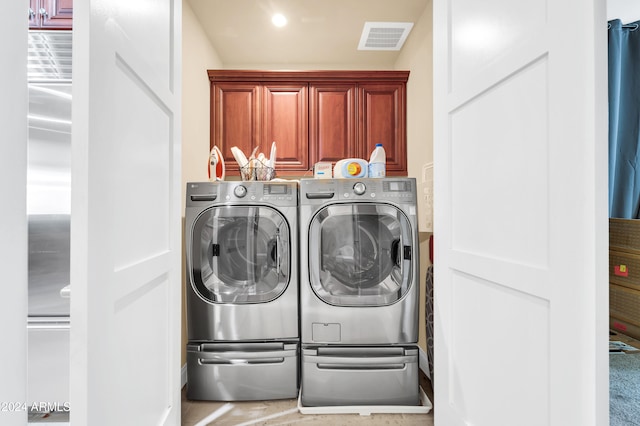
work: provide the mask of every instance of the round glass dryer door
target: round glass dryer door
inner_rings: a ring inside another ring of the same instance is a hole
[[[290,275],[290,233],[287,221],[278,211],[268,207],[222,206],[208,209],[197,218],[192,229],[191,266],[192,283],[195,289],[205,300],[216,303],[255,303],[266,302],[276,299],[287,287]]]
[[[402,211],[392,205],[378,204],[347,204],[326,206],[314,216],[309,231],[309,262],[311,286],[318,297],[327,303],[340,306],[378,306],[392,304],[401,299],[408,290],[412,281],[412,233],[409,221]]]

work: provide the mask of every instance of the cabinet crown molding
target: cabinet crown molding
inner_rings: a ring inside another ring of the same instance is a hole
[[[402,82],[407,82],[409,75],[409,71],[387,70],[370,70],[366,71],[340,70],[311,70],[289,71],[251,70],[239,70],[218,69],[214,70],[207,70],[208,75],[211,82],[241,82],[245,81],[280,82],[332,82],[336,81],[345,82],[383,82],[387,81]]]

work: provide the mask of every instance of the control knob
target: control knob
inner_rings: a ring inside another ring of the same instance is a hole
[[[365,193],[366,189],[366,188],[365,184],[361,182],[354,183],[353,190],[356,195],[362,195]]]
[[[240,198],[244,197],[247,193],[247,190],[245,186],[241,185],[235,187],[233,192],[236,197]]]

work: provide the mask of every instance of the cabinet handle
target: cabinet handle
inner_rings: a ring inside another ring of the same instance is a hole
[[[40,15],[43,19],[47,19],[48,18],[48,14],[46,10],[44,8],[40,8],[39,11]]]
[[[34,19],[35,15],[35,13],[32,8],[29,8],[28,12],[29,20],[30,20]]]

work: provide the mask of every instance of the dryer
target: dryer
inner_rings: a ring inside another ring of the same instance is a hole
[[[206,400],[260,400],[293,398],[298,395],[299,334],[298,321],[298,182],[253,182],[207,182],[187,184],[185,227],[187,285],[187,319],[188,335],[187,354],[187,399]]]
[[[418,362],[418,287],[419,265],[416,204],[416,183],[414,178],[364,179],[303,179],[300,183],[300,224],[301,274],[300,297],[301,339],[301,403],[306,406],[351,405],[419,405]]]

